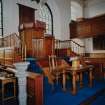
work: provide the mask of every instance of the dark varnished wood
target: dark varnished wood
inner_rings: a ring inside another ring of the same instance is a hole
[[[83,37],[81,38],[90,37],[94,37],[98,35],[104,35],[105,33],[105,23],[104,25],[105,21],[105,14],[103,15],[94,17],[86,19],[79,21],[71,22],[70,25],[70,38]]]
[[[93,65],[94,65],[94,74],[93,74],[95,79],[102,79],[104,77],[104,73],[103,69],[105,66],[105,58],[92,57],[89,57],[85,58],[85,63],[89,64],[90,66],[90,64]]]
[[[27,104],[30,105],[43,105],[43,75],[36,74],[34,73],[28,72],[27,83],[27,91],[28,97]]]
[[[72,75],[72,89],[71,91],[74,96],[77,93],[77,84],[76,84],[76,81],[77,81],[77,76],[78,76],[78,74],[80,74],[80,87],[83,87],[83,76],[82,75],[83,75],[83,72],[89,72],[89,76],[88,76],[89,77],[89,87],[92,87],[93,84],[93,75],[92,75],[92,72],[93,72],[93,66],[90,65],[87,65],[88,66],[76,67],[76,68],[71,67],[71,68],[67,68],[65,71],[66,73],[70,73]],[[64,80],[63,85],[65,89],[66,82]],[[66,76],[63,77],[66,78]],[[65,80],[65,79],[64,79]]]

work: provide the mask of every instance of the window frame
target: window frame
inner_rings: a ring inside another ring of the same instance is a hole
[[[47,33],[45,34],[52,35],[52,37],[54,32],[53,31],[53,15],[51,10],[48,4],[46,2],[44,5],[48,10],[48,11],[50,14],[51,20],[50,18],[51,22],[50,21],[51,25],[50,31],[49,28],[48,24],[49,25],[47,22],[46,25],[47,27],[48,25],[48,30],[47,28],[45,29],[51,32],[50,33],[52,34]],[[40,18],[45,19],[44,23],[45,21],[46,23],[46,18],[47,20],[48,16],[47,18],[43,16],[42,18],[40,15]],[[40,11],[41,11],[41,10],[40,9]]]

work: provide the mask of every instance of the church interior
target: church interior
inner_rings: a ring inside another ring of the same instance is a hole
[[[0,105],[101,105],[105,105],[105,0],[0,0]]]

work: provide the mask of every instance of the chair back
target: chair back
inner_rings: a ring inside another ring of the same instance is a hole
[[[51,73],[53,70],[56,70],[58,65],[57,64],[57,59],[56,55],[50,55],[49,58],[49,68]]]

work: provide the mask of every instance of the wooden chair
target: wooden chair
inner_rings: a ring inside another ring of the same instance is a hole
[[[61,73],[58,67],[58,64],[57,59],[55,55],[51,55],[53,56],[49,56],[49,69],[51,74],[55,76],[57,83],[58,85],[58,81],[60,73]]]
[[[53,79],[52,88],[54,91],[54,83],[58,83],[57,84],[59,83],[59,79],[61,79],[63,81],[63,77],[62,79],[64,72],[64,70],[67,66],[68,65],[62,65],[62,63],[64,64],[64,62],[62,62],[62,60],[56,57],[56,55],[52,55],[50,56],[49,57],[49,68],[50,76],[51,74],[54,78]],[[65,90],[64,88],[63,90]],[[62,83],[63,83],[63,82],[62,82]]]

